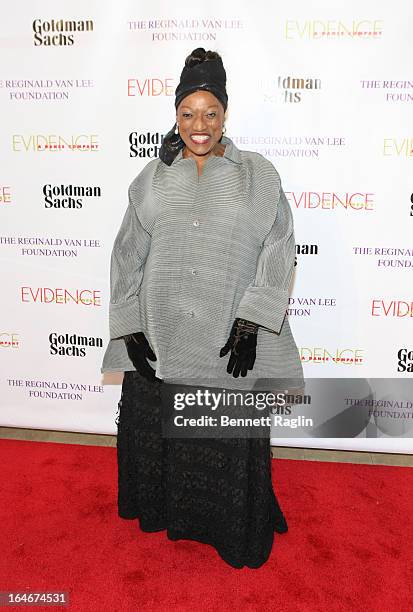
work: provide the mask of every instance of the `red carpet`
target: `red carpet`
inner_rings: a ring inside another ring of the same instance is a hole
[[[112,448],[23,441],[0,440],[0,456],[2,468],[1,539],[1,591],[70,591],[69,608],[40,606],[18,609],[88,611],[223,611],[229,609],[244,611],[311,612],[361,611],[366,612],[409,612],[413,611],[413,472],[411,468],[285,460],[273,460],[273,483],[289,525],[288,534],[276,534],[270,561],[258,570],[235,570],[225,564],[211,546],[189,541],[171,542],[163,532],[152,534],[141,533],[136,522],[118,518],[116,507],[116,449]]]

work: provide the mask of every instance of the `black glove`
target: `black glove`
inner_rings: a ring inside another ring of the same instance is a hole
[[[136,332],[136,333],[124,336],[124,339],[129,357],[137,371],[148,380],[153,381],[160,381],[160,379],[155,376],[155,370],[148,364],[147,359],[155,361],[158,359],[152,350],[143,332]]]
[[[248,370],[252,370],[256,359],[256,352],[258,325],[244,319],[236,318],[233,324],[227,343],[220,349],[220,357],[225,356],[231,349],[231,354],[227,366],[227,372],[235,377],[241,376],[245,377]]]

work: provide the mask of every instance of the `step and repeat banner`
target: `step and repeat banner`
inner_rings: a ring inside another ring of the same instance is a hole
[[[0,330],[0,374],[1,425],[114,434],[122,373],[100,374],[101,360],[108,341],[109,266],[112,244],[126,209],[128,186],[149,160],[158,156],[162,138],[175,122],[174,93],[186,56],[198,46],[220,52],[227,72],[228,108],[225,132],[240,149],[258,151],[276,166],[294,215],[296,242],[296,265],[288,315],[307,379],[361,379],[368,389],[387,381],[380,395],[347,392],[347,405],[355,411],[361,404],[371,420],[347,435],[294,436],[272,440],[283,445],[406,452],[412,451],[413,398],[402,384],[413,377],[413,143],[412,2],[398,0],[388,5],[371,1],[273,3],[236,0],[202,2],[126,1],[107,3],[91,0],[58,2],[28,0],[1,6],[0,104],[1,108],[0,147],[0,251],[2,280]]]

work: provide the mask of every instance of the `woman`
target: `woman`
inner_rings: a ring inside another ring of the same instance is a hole
[[[274,165],[258,153],[239,150],[223,132],[227,106],[226,75],[219,53],[197,48],[187,58],[175,96],[176,124],[163,140],[159,159],[151,160],[129,186],[129,204],[114,244],[111,260],[110,341],[103,360],[102,371],[124,371],[118,423],[118,512],[122,518],[138,518],[142,531],[166,530],[169,539],[192,539],[213,545],[222,558],[234,568],[258,568],[269,558],[275,530],[282,534],[288,527],[271,485],[270,437],[252,438],[217,437],[173,439],[162,434],[162,413],[168,410],[165,389],[185,388],[245,390],[257,388],[263,380],[294,379],[293,387],[302,381],[302,369],[298,351],[285,316],[295,254],[292,214]]]

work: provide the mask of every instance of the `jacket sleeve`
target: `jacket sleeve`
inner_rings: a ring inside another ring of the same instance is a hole
[[[252,284],[247,287],[241,299],[235,316],[248,320],[277,333],[281,330],[288,305],[289,288],[294,268],[295,256],[295,244],[292,211],[281,185],[275,221],[265,238],[258,258],[255,278]]]
[[[138,211],[132,196],[132,184],[128,189],[129,203],[113,246],[110,264],[110,292],[109,317],[110,339],[120,338],[125,335],[139,331],[141,325],[138,295],[143,277],[145,263],[150,248],[151,236],[144,228],[138,216]]]

